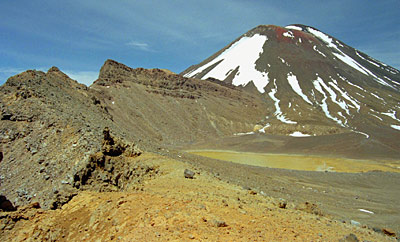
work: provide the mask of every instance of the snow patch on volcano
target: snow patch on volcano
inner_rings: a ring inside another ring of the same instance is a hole
[[[316,46],[314,45],[313,47],[314,51],[315,51],[324,57],[326,57],[326,55],[319,50],[318,50]]]
[[[293,40],[294,37],[293,32],[289,31],[288,32],[284,32],[283,35],[285,37],[292,38]]]
[[[361,90],[365,92],[367,92],[366,90],[355,84],[349,81],[344,77],[337,73],[338,77],[344,81],[348,84]]]
[[[325,114],[327,118],[328,118],[334,121],[339,124],[339,125],[344,126],[342,121],[337,118],[332,116],[329,111],[328,106],[326,101],[328,97],[322,87],[323,87],[326,89],[327,86],[330,89],[319,76],[318,78],[317,76],[317,80],[313,81],[314,86],[317,91],[321,93],[324,97],[320,106]]]
[[[302,28],[297,26],[289,25],[284,28],[288,29],[292,29],[295,30],[302,31]]]
[[[303,92],[299,84],[296,76],[291,72],[287,74],[287,78],[288,82],[293,90],[295,92],[306,102],[312,105],[312,103],[308,98]]]
[[[337,86],[337,81],[331,77],[330,77],[333,82],[329,82],[330,85],[341,94],[342,97],[347,100],[356,108],[359,113],[360,109],[360,105],[359,105],[357,100],[353,98],[345,91],[340,89],[338,85]],[[349,114],[348,111],[347,113]]]
[[[396,116],[396,111],[392,110],[389,110],[389,111],[385,113],[383,111],[381,114],[388,116],[397,121],[400,122],[399,118],[398,120]]]
[[[274,79],[273,85],[274,83],[274,88],[271,88],[271,90],[268,94],[274,102],[274,103],[276,110],[274,114],[278,120],[279,120],[284,123],[291,124],[297,124],[297,122],[286,119],[285,115],[282,112],[279,105],[280,100],[274,95],[277,93],[276,79]]]
[[[320,39],[326,43],[328,47],[335,49],[338,53],[332,53],[333,55],[351,67],[368,76],[373,76],[374,80],[383,85],[388,86],[394,89],[396,89],[394,87],[386,82],[382,79],[378,77],[369,70],[356,61],[352,58],[340,50],[334,43],[333,39],[327,35],[319,31],[309,27],[306,29],[315,36]]]
[[[386,103],[386,101],[382,98],[372,92],[369,93],[377,99],[380,100],[384,103]]]
[[[278,56],[278,59],[281,60],[282,63],[289,67],[290,67],[290,64],[289,64],[282,58]]]
[[[264,127],[258,130],[259,133],[265,133],[263,134],[267,133],[264,131],[271,126],[268,122]]]
[[[384,76],[385,79],[398,86],[400,86],[400,83],[394,81],[386,76]]]
[[[391,125],[392,128],[398,130],[400,130],[400,125]]]
[[[289,136],[296,137],[307,137],[312,136],[308,134],[304,134],[299,131],[296,131],[291,134],[289,134]]]
[[[357,56],[366,61],[369,62],[369,63],[374,65],[378,67],[382,67],[376,63],[369,60],[365,58],[361,55],[360,55],[358,51],[356,51]]]
[[[370,135],[366,133],[354,130],[352,130],[353,132],[363,135],[368,139],[369,139]]]
[[[353,59],[339,50],[341,52],[339,53],[333,53],[333,55],[334,55],[343,62],[355,69],[366,75],[368,75],[368,73],[369,71],[364,68],[357,62]]]
[[[240,133],[235,133],[232,135],[237,136],[250,135],[255,133],[251,131],[252,132]]]
[[[339,100],[338,96],[334,90],[332,89],[327,85],[325,83],[319,76],[317,79],[317,80],[320,86],[321,85],[329,94],[329,96],[332,102],[335,103],[349,115],[350,115],[350,113],[347,105],[345,101]],[[336,88],[339,89],[335,84],[334,82],[329,82],[328,84],[332,86],[336,89]],[[325,96],[327,96],[326,93]],[[338,114],[341,115],[341,114],[342,113]]]
[[[333,39],[331,38],[327,35],[317,30],[310,27],[308,27],[307,30],[312,34],[323,41],[329,45],[327,46],[333,48],[337,49],[337,46],[333,43]]]
[[[370,115],[380,120],[381,121],[383,121],[383,119],[376,115],[371,113],[369,113]]]
[[[269,39],[264,35],[256,34],[250,37],[244,36],[222,53],[211,61],[195,70],[184,75],[186,77],[192,77],[200,73],[211,66],[219,62],[221,62],[205,75],[201,79],[206,79],[210,77],[222,80],[226,79],[230,70],[234,70],[238,67],[238,71],[231,83],[236,86],[240,85],[245,86],[251,81],[253,82],[259,92],[264,93],[264,88],[269,83],[268,72],[260,71],[256,69],[256,62],[263,52],[263,45]]]

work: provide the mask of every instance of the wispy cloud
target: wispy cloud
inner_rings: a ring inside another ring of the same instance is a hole
[[[33,69],[41,71],[45,71],[47,69],[42,67],[38,68],[29,68],[23,69],[25,68],[9,67],[0,67],[0,85],[4,84],[8,78],[12,77],[13,76],[23,72],[29,69]]]
[[[98,78],[98,74],[100,73],[93,71],[65,71],[65,75],[66,73],[70,78],[75,80],[79,82],[80,83],[87,85],[85,86],[89,86]]]
[[[0,69],[0,73],[3,74],[10,75],[14,75],[24,71],[24,70],[20,68],[16,68],[10,67],[11,68],[3,67],[1,68]]]
[[[148,45],[150,44],[135,41],[131,41],[127,43],[126,44],[126,45],[134,48],[140,50],[145,51],[149,51],[153,52],[154,50],[149,48],[151,47]]]
[[[0,67],[0,75],[2,75],[10,77],[25,71],[28,70],[32,70],[32,69],[40,71],[45,71],[49,68],[42,67],[36,68],[25,68],[9,67]]]
[[[187,67],[204,59],[250,29],[260,24],[286,25],[293,23],[301,23],[313,26],[342,40],[356,48],[369,49],[368,43],[377,48],[369,54],[378,57],[385,51],[384,39],[371,40],[372,35],[381,36],[387,31],[394,31],[399,24],[397,7],[399,0],[375,1],[368,5],[363,4],[363,0],[348,1],[344,0],[328,1],[297,1],[293,2],[281,1],[207,0],[181,0],[167,1],[155,0],[143,1],[139,0],[119,1],[95,0],[69,0],[61,10],[56,1],[42,0],[40,5],[30,0],[1,1],[0,14],[6,21],[0,21],[0,28],[3,32],[0,36],[0,66],[10,65],[21,66],[42,66],[54,65],[71,70],[96,70],[105,59],[111,58],[122,61],[129,65],[141,65],[167,67],[178,73]],[[397,53],[385,62],[398,66]],[[400,54],[398,47],[391,50]],[[175,60],[171,63],[171,55]],[[330,19],[325,16],[335,16]]]
[[[2,67],[4,68],[0,68],[0,85],[4,84],[8,78],[17,74],[23,71],[22,69],[18,68],[12,68]]]
[[[69,70],[65,71],[61,70],[71,78],[79,82],[88,86],[92,84],[98,77],[98,72],[94,71],[73,71]],[[4,68],[0,68],[0,85],[4,84],[6,80],[10,77],[25,71],[29,69],[18,68],[12,67],[2,67]],[[38,70],[46,72],[50,67],[43,67],[39,68],[35,68]]]

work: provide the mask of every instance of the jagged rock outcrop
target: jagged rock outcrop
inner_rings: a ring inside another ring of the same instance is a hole
[[[0,195],[0,211],[15,211],[16,209],[13,205],[6,197],[7,196]]]
[[[105,126],[112,126],[112,119],[102,103],[89,101],[95,99],[95,94],[87,87],[71,79],[57,68],[52,66],[47,73],[40,71],[30,70],[9,78],[5,84],[0,87],[1,120],[0,125],[0,148],[3,156],[0,165],[0,180],[3,194],[16,206],[25,205],[35,201],[39,202],[43,208],[50,208],[55,196],[59,196],[56,191],[62,191],[64,186],[68,186],[71,170],[76,163],[88,157],[89,153],[96,152],[101,145],[101,129]]]
[[[37,210],[41,208],[38,202],[35,202],[21,207],[17,209],[12,210],[6,213],[4,213],[0,212],[0,237],[1,237],[7,232],[13,229],[16,224],[17,223],[22,220],[27,220],[31,219],[36,215],[37,211]]]
[[[123,140],[113,137],[110,133],[109,128],[104,128],[103,133],[104,137],[102,143],[101,151],[90,155],[88,159],[79,166],[73,176],[73,186],[76,188],[85,190],[106,191],[121,191],[131,189],[136,189],[140,187],[141,183],[144,179],[154,177],[158,172],[157,167],[151,166],[141,162],[136,159],[135,158],[141,155],[142,152],[133,144],[128,144]]]

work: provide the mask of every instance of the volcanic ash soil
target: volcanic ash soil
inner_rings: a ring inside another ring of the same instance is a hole
[[[378,233],[366,228],[334,220],[328,216],[323,216],[313,204],[296,205],[281,199],[274,199],[252,190],[224,182],[213,175],[200,169],[179,161],[150,153],[143,153],[138,159],[145,165],[158,168],[160,175],[155,177],[144,176],[141,189],[134,189],[123,192],[110,192],[82,191],[59,209],[53,210],[45,210],[38,208],[38,204],[20,208],[13,212],[2,212],[0,216],[1,222],[1,236],[4,241],[20,241],[24,240],[41,241],[93,241],[98,240],[107,241],[206,241],[335,241],[354,236],[360,241],[394,241],[394,238]],[[185,169],[193,172],[193,179],[185,178]]]

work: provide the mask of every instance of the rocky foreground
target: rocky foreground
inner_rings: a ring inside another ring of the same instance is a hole
[[[0,213],[0,236],[6,241],[157,241],[281,241],[303,240],[308,241],[394,241],[396,234],[388,229],[375,231],[355,221],[348,222],[336,220],[322,212],[317,205],[307,202],[303,204],[294,204],[282,199],[274,199],[262,191],[258,192],[248,187],[241,187],[221,180],[218,175],[207,172],[187,163],[156,154],[140,151],[137,147],[111,135],[107,127],[103,132],[103,139],[100,152],[90,155],[86,162],[76,169],[73,181],[59,190],[54,190],[55,198],[50,205],[51,210],[43,210],[38,202],[16,208],[4,197],[0,208],[5,211]]]
[[[183,162],[150,153],[144,153],[134,158],[125,158],[126,162],[132,162],[149,168],[153,176],[146,172],[136,174],[137,182],[131,183],[137,185],[123,192],[102,192],[91,190],[81,191],[62,207],[55,210],[43,210],[38,203],[19,208],[16,212],[1,212],[1,236],[3,241],[167,241],[331,241],[396,241],[391,231],[377,232],[363,226],[337,221],[321,212],[314,204],[293,204],[284,200],[275,199],[247,188],[240,187],[223,181],[213,175]]]

